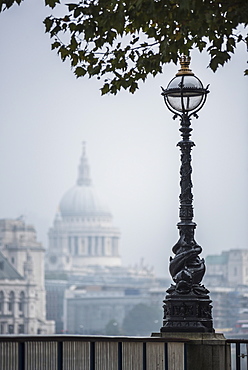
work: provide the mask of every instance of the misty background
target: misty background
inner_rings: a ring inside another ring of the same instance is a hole
[[[0,218],[16,218],[24,214],[26,222],[35,226],[39,239],[47,249],[47,230],[51,227],[61,199],[64,193],[76,183],[77,169],[82,150],[82,141],[87,141],[86,149],[90,164],[93,183],[98,193],[112,211],[115,225],[121,229],[121,254],[124,265],[135,265],[144,257],[144,263],[154,267],[157,275],[168,275],[168,261],[172,247],[178,240],[179,177],[180,153],[176,145],[179,140],[179,120],[173,121],[172,116],[164,104],[160,86],[166,87],[179,68],[173,64],[164,67],[164,73],[141,84],[138,92],[133,95],[124,91],[115,96],[100,96],[101,81],[84,78],[76,80],[68,63],[62,63],[56,53],[50,50],[50,38],[44,31],[43,19],[53,11],[44,7],[42,0],[25,0],[21,7],[15,6],[0,15],[0,116],[0,171],[1,175],[0,190]],[[196,230],[196,240],[203,248],[203,256],[234,248],[247,248],[248,209],[247,204],[248,164],[248,126],[247,122],[248,104],[247,77],[243,76],[247,58],[245,45],[239,45],[232,61],[215,73],[207,68],[208,55],[192,52],[191,68],[204,85],[210,84],[210,91],[205,106],[199,113],[199,120],[192,119],[192,140],[197,144],[192,153],[193,184]]]

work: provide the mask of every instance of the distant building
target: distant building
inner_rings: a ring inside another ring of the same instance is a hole
[[[211,299],[213,300],[213,313],[214,327],[217,331],[219,329],[222,331],[230,331],[234,329],[238,317],[239,309],[239,302],[240,296],[237,291],[233,288],[227,287],[220,287],[211,287],[210,290]]]
[[[26,225],[22,219],[12,220],[3,218],[0,222],[0,317],[0,328],[1,334],[18,334],[22,333],[29,334],[50,334],[54,333],[54,321],[46,321],[44,277],[44,249],[41,244],[37,242],[35,228],[30,225]]]
[[[46,293],[46,306],[47,320],[55,320],[55,333],[60,334],[64,332],[64,300],[65,290],[70,287],[70,283],[66,280],[52,280],[46,279],[45,283]]]
[[[46,272],[67,272],[70,274],[80,274],[84,273],[85,269],[90,266],[121,266],[121,261],[119,251],[120,230],[112,225],[112,216],[109,210],[98,197],[91,180],[90,173],[90,169],[86,155],[84,146],[78,170],[77,184],[67,191],[60,201],[59,211],[55,218],[53,227],[49,231],[49,247],[46,256]]]
[[[241,285],[248,285],[248,249],[232,249],[228,251],[224,251],[219,255],[211,255],[206,257],[206,264],[207,268],[206,279],[216,279],[216,281],[219,281],[219,284],[232,286]]]
[[[65,291],[64,312],[64,331],[68,333],[101,335],[109,334],[106,330],[111,322],[123,331],[123,322],[127,316],[136,305],[143,304],[154,309],[155,313],[147,327],[152,327],[152,331],[158,331],[162,325],[163,312],[162,308],[162,304],[164,297],[164,290],[160,287],[144,287],[107,285],[76,285]],[[137,333],[135,335],[149,335],[149,332]],[[123,332],[129,336],[130,333]],[[144,321],[144,326],[148,324]],[[140,315],[144,313],[141,310]],[[135,320],[133,325],[135,328]]]
[[[248,259],[248,249],[232,249],[228,251],[224,251],[219,255],[211,255],[206,257],[207,272],[204,278],[204,284],[209,288],[211,298],[213,302],[213,316],[215,329],[230,332],[248,333]]]
[[[69,275],[65,276],[63,281],[63,275],[54,275],[46,277],[47,307],[47,318],[56,321],[56,333],[62,333],[66,332],[78,334],[103,334],[105,328],[109,321],[114,319],[117,311],[120,310],[118,316],[115,320],[121,328],[125,316],[136,304],[143,303],[149,305],[154,304],[161,309],[161,321],[162,319],[162,306],[166,288],[169,284],[168,279],[160,279],[156,278],[151,270],[142,264],[134,268],[120,267],[104,267],[100,266],[88,267],[84,274],[80,275]],[[101,323],[97,325],[98,319],[94,318],[94,314],[96,307],[101,318]],[[82,331],[82,325],[84,325],[84,329]]]

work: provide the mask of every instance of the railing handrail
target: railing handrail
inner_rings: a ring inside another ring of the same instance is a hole
[[[52,335],[25,335],[21,334],[19,335],[11,334],[9,335],[0,335],[0,342],[13,342],[40,341],[38,342],[49,341],[62,342],[75,341],[100,342],[98,341],[104,342],[108,341],[115,342],[161,342],[165,343],[172,342],[184,342],[182,343],[190,342],[190,339],[180,338],[177,337],[173,338],[146,336],[109,336],[87,335],[71,335],[66,334],[60,335],[62,334]]]
[[[226,343],[241,343],[248,344],[248,339],[238,339],[228,338],[227,340],[226,338]]]

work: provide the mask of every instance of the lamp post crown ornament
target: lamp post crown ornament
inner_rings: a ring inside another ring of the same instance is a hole
[[[174,113],[174,118],[179,116],[181,125],[180,129],[182,140],[177,144],[181,151],[180,184],[180,193],[179,197],[180,205],[179,216],[180,220],[177,225],[179,232],[179,239],[172,249],[175,257],[170,257],[169,266],[170,273],[174,282],[168,290],[164,302],[164,317],[163,326],[160,332],[214,332],[211,311],[211,301],[208,295],[209,291],[201,284],[205,271],[205,260],[199,256],[202,251],[201,247],[195,240],[194,235],[196,224],[193,220],[193,199],[192,188],[193,186],[191,178],[192,171],[191,162],[191,151],[194,144],[190,139],[192,129],[190,115],[196,116],[196,112],[200,110],[205,103],[208,90],[203,88],[201,81],[197,78],[189,68],[190,61],[190,57],[183,55],[180,59],[181,68],[176,75],[162,92],[166,105],[170,111]]]
[[[194,74],[190,68],[189,70],[189,66],[190,64],[191,58],[190,56],[182,55],[179,59],[181,67],[179,71],[177,72],[176,76],[187,75],[191,75],[193,76]]]

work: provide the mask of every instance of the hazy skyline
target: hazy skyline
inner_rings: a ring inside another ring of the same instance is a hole
[[[168,261],[172,246],[178,241],[178,209],[180,152],[176,145],[179,140],[179,120],[173,121],[172,116],[164,104],[160,86],[166,87],[179,68],[172,64],[164,67],[164,73],[155,78],[149,78],[133,96],[125,91],[116,96],[100,96],[101,83],[97,80],[84,78],[76,80],[68,63],[62,63],[56,53],[50,50],[50,40],[41,21],[52,12],[43,6],[42,0],[25,0],[21,7],[15,6],[0,15],[1,67],[0,71],[1,91],[0,106],[1,110],[0,161],[1,180],[0,189],[0,218],[16,218],[24,214],[27,223],[35,225],[38,239],[47,247],[47,232],[52,223],[60,201],[64,193],[75,184],[82,147],[82,141],[86,141],[93,184],[112,212],[115,225],[121,229],[121,253],[124,264],[137,264],[143,256],[145,264],[153,265],[157,274],[168,274]],[[192,153],[193,187],[196,229],[196,240],[203,248],[202,256],[234,248],[248,248],[246,230],[248,222],[247,197],[248,174],[247,123],[248,100],[247,77],[243,77],[247,56],[245,45],[240,45],[231,62],[215,73],[206,68],[208,61],[207,55],[193,52],[191,68],[202,81],[204,86],[210,83],[210,91],[205,106],[199,113],[199,120],[192,119],[192,140],[197,144]]]

